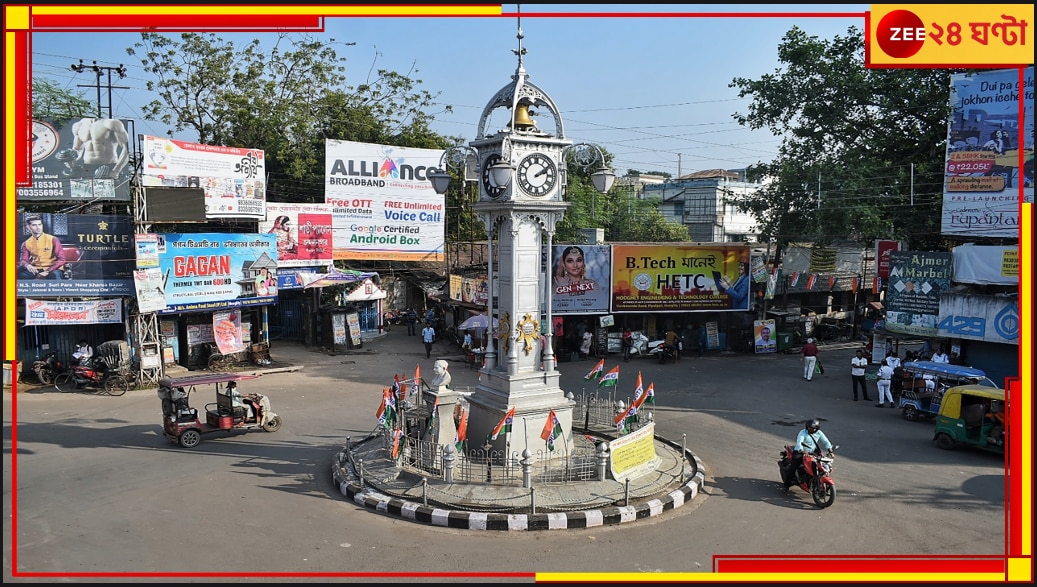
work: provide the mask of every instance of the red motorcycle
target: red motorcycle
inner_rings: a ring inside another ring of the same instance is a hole
[[[126,393],[130,387],[127,378],[114,375],[114,370],[109,368],[102,362],[90,361],[72,367],[70,371],[58,375],[54,380],[55,387],[60,391],[66,393],[90,387],[94,388],[98,392],[103,391],[106,395],[120,396]]]
[[[810,494],[815,504],[823,509],[835,503],[836,489],[831,473],[834,468],[834,456],[830,453],[825,457],[819,449],[811,453],[803,452],[801,464],[793,471],[792,466],[794,459],[793,448],[789,445],[785,445],[778,462],[782,482],[786,484],[791,480],[791,485],[797,485],[806,492]]]

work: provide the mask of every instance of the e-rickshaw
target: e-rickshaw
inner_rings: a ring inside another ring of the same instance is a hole
[[[949,388],[944,394],[939,413],[936,419],[935,432],[933,439],[940,448],[950,450],[962,445],[976,446],[985,450],[1003,453],[1007,440],[1007,406],[1004,390],[978,385],[966,385]]]
[[[899,384],[898,403],[904,418],[910,421],[917,421],[922,417],[933,418],[939,413],[943,395],[951,387],[962,385],[981,385],[996,389],[998,387],[982,370],[970,367],[929,361],[909,361],[902,364],[902,377],[895,382]]]
[[[231,388],[236,388],[237,382],[256,378],[256,375],[216,372],[182,377],[163,378],[159,382],[158,395],[162,402],[163,432],[165,437],[185,448],[192,448],[200,443],[203,435],[230,430],[252,431],[260,429],[274,433],[281,427],[282,419],[272,410],[268,397],[255,393],[238,394]],[[198,409],[190,406],[189,396],[198,386],[213,386],[216,402],[205,404],[204,413],[200,418]]]

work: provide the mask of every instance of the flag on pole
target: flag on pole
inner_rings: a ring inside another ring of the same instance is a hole
[[[395,402],[394,402],[388,388],[383,388],[383,395],[381,403],[376,413],[376,417],[381,425],[388,429],[391,427],[391,423],[395,421]]]
[[[640,405],[644,391],[642,381],[642,376],[640,370],[637,376],[637,380],[635,388],[634,395],[632,402],[633,405]]]
[[[810,274],[806,286],[807,289],[813,289],[814,286],[817,280],[817,275],[815,274]]]
[[[429,419],[429,423],[428,427],[430,431],[435,430],[435,424],[437,416],[438,410],[438,396],[437,396],[432,407]]]
[[[461,451],[467,436],[468,412],[462,406],[461,413],[460,422],[458,426],[455,438],[455,446],[458,451]]]
[[[402,401],[406,399],[406,384],[402,384],[398,374],[394,374],[394,381],[392,387],[393,396],[399,399],[396,401]]]
[[[859,277],[856,277],[852,278],[852,292],[853,294],[857,294],[860,284],[860,279]]]
[[[392,452],[392,458],[394,459],[398,458],[400,450],[403,433],[402,429],[397,428],[394,433],[394,438]]]
[[[626,433],[629,429],[630,424],[637,422],[637,407],[633,402],[625,410],[617,414],[614,420],[616,426],[619,433]]]
[[[549,451],[554,451],[554,442],[563,432],[562,427],[552,408],[549,412],[547,420],[541,434],[541,438],[547,442],[547,447]]]
[[[618,384],[619,370],[618,364],[601,378],[598,384],[599,387],[608,386],[614,387]]]
[[[648,404],[655,404],[654,382],[650,382],[650,383],[647,389],[643,403]]]
[[[415,370],[414,381],[414,385],[420,389],[421,382],[420,369],[420,365],[416,365]]]
[[[592,369],[589,373],[584,376],[584,381],[589,381],[597,379],[601,377],[604,371],[604,359],[601,359]]]
[[[512,425],[515,414],[515,409],[513,406],[503,417],[493,430],[491,434],[491,440],[496,440],[501,433],[510,433],[512,429]]]
[[[834,276],[829,276],[829,290],[833,290],[838,280],[838,277]]]
[[[798,283],[800,275],[800,272],[796,271],[791,274],[789,284],[790,287],[795,287]]]

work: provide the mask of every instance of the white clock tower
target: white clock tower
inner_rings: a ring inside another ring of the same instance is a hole
[[[559,385],[559,376],[551,344],[550,262],[552,243],[557,225],[569,204],[563,200],[566,181],[566,156],[577,146],[565,137],[562,119],[551,97],[529,81],[523,65],[522,29],[518,29],[518,65],[511,82],[497,92],[483,110],[476,138],[462,149],[475,153],[479,166],[479,201],[473,206],[489,237],[489,274],[491,283],[499,284],[488,301],[488,312],[500,322],[495,336],[488,348],[478,387],[469,399],[468,443],[475,448],[491,444],[494,449],[506,449],[509,457],[521,458],[527,449],[531,455],[548,452],[547,442],[540,437],[552,412],[564,431],[553,442],[552,458],[571,453],[573,405]],[[510,434],[489,440],[494,428],[511,408],[516,408]],[[506,108],[510,113],[508,126],[491,133],[487,128],[494,111]],[[546,112],[553,118],[554,134],[539,129],[532,117]],[[604,170],[595,175],[615,177]]]

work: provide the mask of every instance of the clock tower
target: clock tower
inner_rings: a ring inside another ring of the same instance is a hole
[[[498,91],[483,109],[476,138],[468,144],[479,153],[480,198],[474,207],[488,234],[491,283],[498,284],[488,303],[488,310],[498,321],[496,335],[488,350],[479,385],[470,398],[469,442],[478,446],[488,441],[496,449],[506,450],[510,458],[520,458],[527,448],[532,455],[548,452],[547,442],[540,437],[550,414],[554,413],[563,429],[562,437],[553,440],[553,458],[568,454],[572,445],[573,403],[561,388],[551,345],[550,252],[556,227],[569,204],[563,201],[565,177],[564,149],[573,143],[564,136],[564,126],[558,109],[549,95],[530,81],[523,64],[522,30],[518,30],[518,65],[510,83]],[[493,429],[511,407],[516,409],[511,434],[489,441]],[[494,113],[507,112],[507,125],[494,131],[489,128]],[[552,133],[539,128],[533,117],[544,114],[554,122]]]

